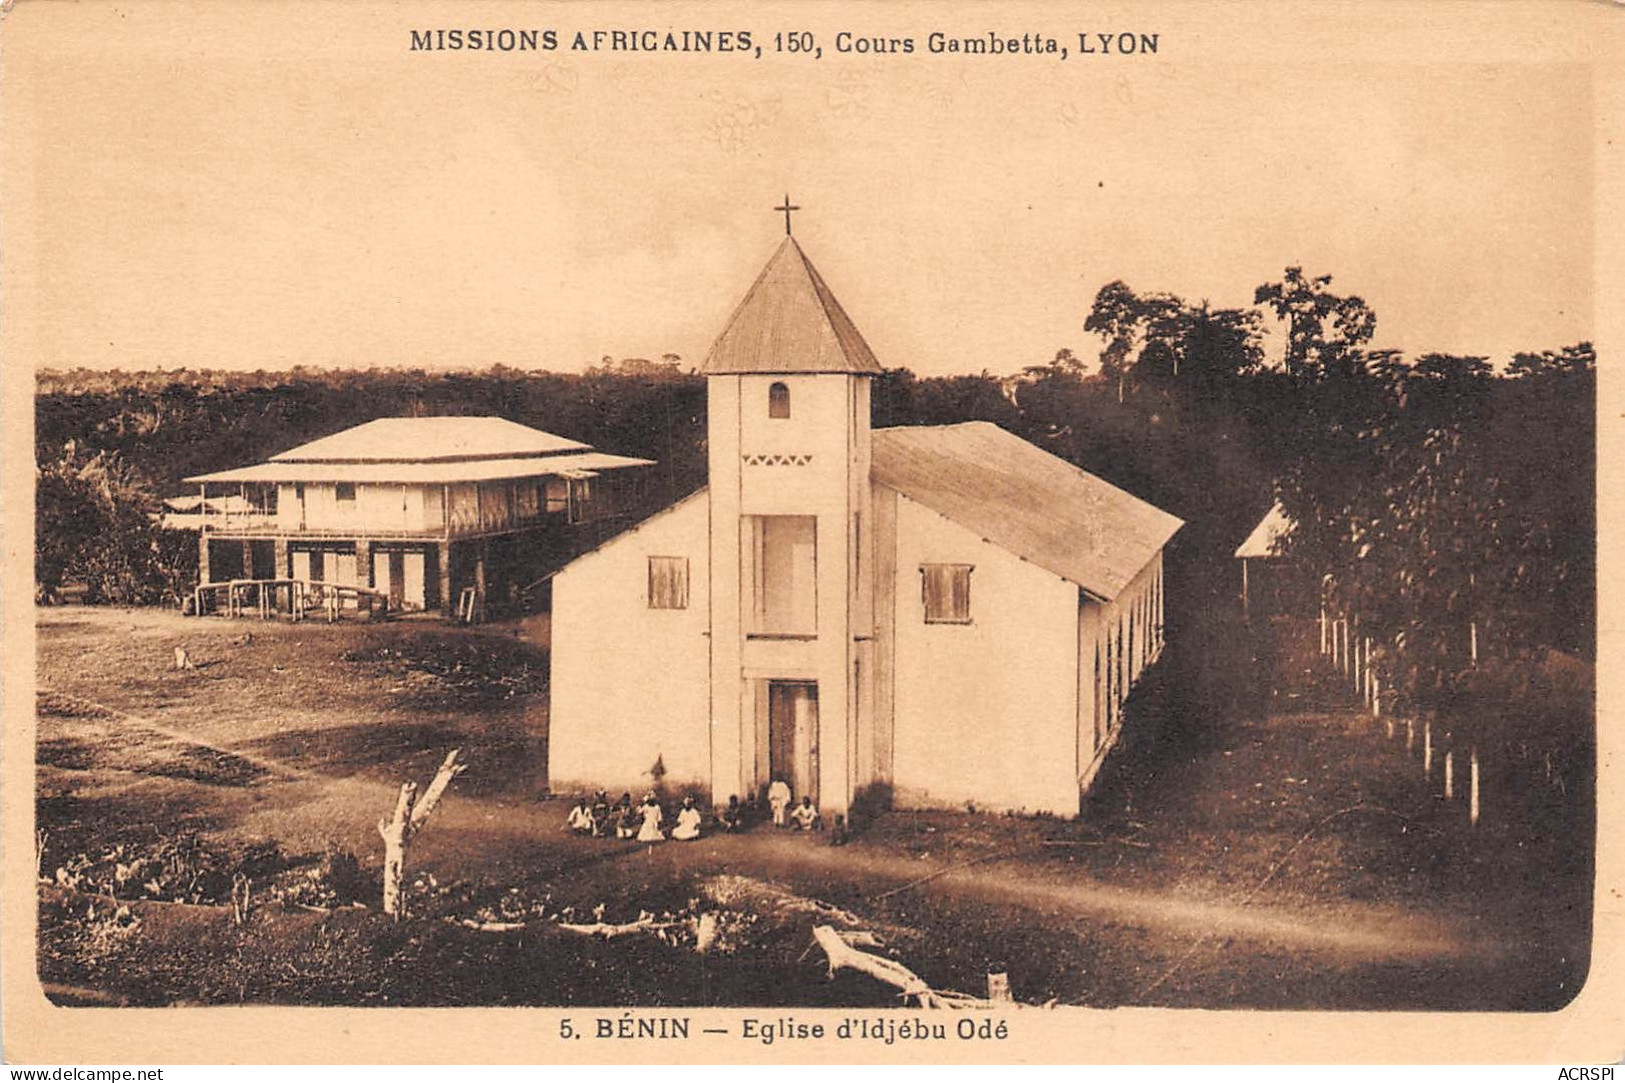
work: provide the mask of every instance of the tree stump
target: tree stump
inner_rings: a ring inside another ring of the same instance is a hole
[[[378,830],[386,848],[383,878],[383,910],[397,921],[404,915],[401,891],[404,874],[405,854],[413,837],[434,810],[452,779],[466,770],[466,765],[456,761],[460,751],[455,749],[448,753],[433,779],[418,800],[416,782],[406,782],[401,787],[392,816],[379,821]]]

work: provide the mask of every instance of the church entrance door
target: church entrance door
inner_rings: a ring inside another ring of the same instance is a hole
[[[818,691],[816,682],[790,681],[770,681],[769,686],[769,779],[783,781],[790,786],[794,800],[799,803],[802,796],[810,796],[816,806],[818,798]]]

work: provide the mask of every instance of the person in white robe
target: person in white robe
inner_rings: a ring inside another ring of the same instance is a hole
[[[786,826],[785,814],[792,798],[789,786],[781,779],[776,779],[769,785],[767,798],[771,809],[774,826],[781,828]]]
[[[655,794],[649,793],[640,808],[642,819],[642,825],[637,836],[637,841],[651,843],[666,840],[662,830],[663,814]]]
[[[589,834],[593,831],[594,821],[589,807],[585,799],[580,799],[574,806],[570,812],[567,821],[567,828],[576,833]]]
[[[673,840],[686,841],[697,840],[700,836],[702,818],[692,796],[686,796],[677,817],[671,836]]]

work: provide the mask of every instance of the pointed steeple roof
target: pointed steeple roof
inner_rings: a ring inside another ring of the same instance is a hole
[[[701,371],[707,375],[762,373],[842,373],[879,374],[883,371],[866,342],[792,236],[786,237],[744,298],[712,348]]]

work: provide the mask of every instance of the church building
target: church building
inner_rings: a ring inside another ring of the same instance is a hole
[[[868,791],[894,807],[965,807],[1072,816],[1120,731],[1123,699],[1163,648],[1163,550],[1180,520],[989,423],[871,429],[871,382],[883,368],[795,239],[787,236],[738,307],[708,355],[709,485],[568,564],[553,580],[549,778],[553,792],[645,790],[655,781],[705,794],[716,805],[785,780],[797,800],[808,794],[827,816],[845,812]]]

